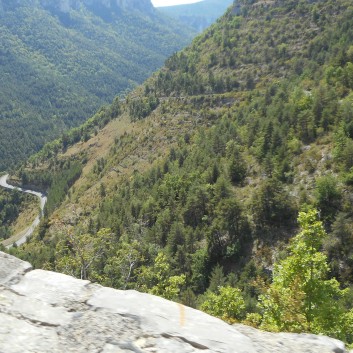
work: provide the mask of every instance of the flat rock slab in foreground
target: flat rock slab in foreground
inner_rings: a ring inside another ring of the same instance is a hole
[[[166,353],[212,352],[247,353],[272,352],[285,353],[299,352],[314,353],[345,353],[344,345],[339,341],[320,336],[308,335],[275,334],[262,332],[242,325],[232,326],[199,311],[154,296],[133,291],[121,291],[102,287],[61,274],[39,270],[31,270],[31,265],[0,252],[0,353],[84,352],[117,353],[161,352]]]

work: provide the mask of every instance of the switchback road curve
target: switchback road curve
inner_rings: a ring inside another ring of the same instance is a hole
[[[0,177],[0,186],[9,189],[16,189],[22,192],[34,195],[39,198],[40,202],[40,211],[38,215],[34,220],[30,226],[23,232],[22,231],[19,238],[15,235],[9,239],[8,239],[3,242],[5,246],[9,249],[15,244],[19,246],[25,243],[28,238],[32,235],[36,227],[39,225],[41,217],[43,216],[43,212],[47,199],[47,197],[42,193],[26,189],[20,187],[16,187],[9,184],[7,182],[9,175],[7,174]],[[12,238],[14,242],[8,243]]]

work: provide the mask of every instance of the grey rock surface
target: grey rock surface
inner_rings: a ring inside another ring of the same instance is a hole
[[[39,270],[31,270],[30,264],[0,252],[0,353],[55,353],[60,352],[145,353],[192,353],[196,352],[249,353],[272,352],[285,353],[289,352],[332,353],[346,352],[342,342],[322,336],[261,332],[255,329],[241,325],[231,326],[220,320],[199,311],[150,295],[133,291],[121,291],[107,288],[61,274]]]
[[[250,338],[257,352],[272,353],[279,352],[283,353],[302,352],[310,353],[311,352],[332,353],[330,352],[338,353],[342,353],[346,352],[344,344],[340,341],[324,336],[320,336],[309,334],[274,333],[260,331],[251,327],[239,324],[233,326],[241,333]]]
[[[0,285],[3,284],[15,283],[15,282],[19,281],[26,272],[32,269],[32,266],[28,263],[20,260],[12,256],[6,254],[0,251]]]

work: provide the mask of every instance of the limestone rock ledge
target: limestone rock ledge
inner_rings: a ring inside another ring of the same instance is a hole
[[[291,353],[295,352],[320,353],[341,353],[346,352],[343,342],[321,336],[295,334],[276,334],[263,332],[241,325],[231,326],[220,320],[199,311],[154,296],[133,291],[123,291],[107,288],[61,274],[40,270],[30,270],[32,265],[0,252],[0,353],[55,353],[59,352],[141,353],[149,352],[162,353],[222,352],[227,353],[255,353],[266,352]]]

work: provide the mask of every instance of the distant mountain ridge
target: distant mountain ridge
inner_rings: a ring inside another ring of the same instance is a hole
[[[97,7],[102,7],[108,9],[112,11],[117,10],[133,11],[138,10],[150,14],[154,12],[153,6],[150,0],[61,0],[57,1],[53,0],[40,0],[41,5],[45,7],[55,6],[58,9],[63,12],[68,12],[73,9],[76,10],[83,6],[90,9],[93,9]]]
[[[68,128],[79,125],[96,111],[102,105],[111,101],[116,95],[132,88],[143,81],[164,62],[167,57],[184,46],[191,40],[192,31],[160,14],[154,9],[150,0],[17,0],[0,0],[0,74],[2,78],[0,85],[0,171],[5,169],[28,156],[39,149],[46,141],[59,136]]]
[[[58,9],[63,12],[67,12],[71,10],[76,10],[83,6],[90,7],[96,5],[101,5],[109,9],[118,8],[126,10],[136,10],[152,12],[153,6],[150,0],[27,0],[23,1],[13,0],[0,0],[0,8],[8,8],[9,6],[14,7],[26,5],[40,5],[44,7],[54,6]]]
[[[204,0],[199,2],[189,4],[172,6],[160,7],[158,8],[161,12],[182,22],[200,32],[212,24],[219,17],[225,12],[226,8],[230,6],[233,2],[233,0]]]

